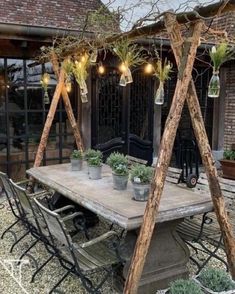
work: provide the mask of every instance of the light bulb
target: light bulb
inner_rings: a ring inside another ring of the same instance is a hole
[[[65,84],[66,90],[69,94],[70,93],[72,89],[72,85],[71,82],[66,82],[66,86]]]
[[[99,64],[98,70],[99,74],[104,74],[105,72],[105,67],[101,64],[100,66]]]
[[[123,62],[120,66],[119,68],[122,73],[126,72],[128,67],[127,67],[125,63]]]
[[[145,73],[147,74],[151,74],[153,71],[153,67],[151,63],[147,63],[144,69]]]
[[[81,58],[81,62],[85,62],[85,56],[82,56]]]

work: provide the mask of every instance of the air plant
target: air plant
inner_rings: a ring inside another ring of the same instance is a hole
[[[121,75],[120,82],[119,84],[122,86],[126,86],[126,84],[131,83],[133,82],[132,75],[130,70],[130,66],[131,67],[142,64],[144,61],[144,59],[141,54],[143,49],[137,46],[139,45],[135,44],[130,44],[130,43],[127,39],[124,39],[117,41],[114,45],[113,51],[119,58],[121,62],[120,68],[119,68],[122,73]]]
[[[208,97],[214,98],[218,98],[220,93],[220,87],[219,70],[222,64],[228,60],[232,58],[233,53],[234,53],[226,42],[223,42],[217,46],[213,46],[210,51],[209,54],[213,64],[213,74],[210,80],[208,88]]]
[[[155,62],[157,63],[153,63],[153,68],[154,74],[159,80],[159,86],[156,92],[155,99],[155,104],[162,105],[164,102],[164,84],[166,80],[170,79],[170,74],[172,71],[172,64],[166,59],[165,58],[164,62],[160,59],[159,59]]]
[[[66,75],[65,81],[65,85],[67,92],[71,92],[72,88],[72,78],[74,67],[74,65],[70,58],[66,59],[63,63],[63,65],[62,65]]]
[[[76,60],[74,64],[73,71],[73,73],[78,84],[79,84],[81,97],[82,102],[84,103],[88,101],[87,98],[88,91],[86,81],[88,75],[88,71],[87,71],[89,64],[89,55],[86,53],[84,53],[80,58],[80,60],[78,61]]]

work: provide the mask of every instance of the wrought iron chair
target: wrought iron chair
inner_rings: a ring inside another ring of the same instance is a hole
[[[6,174],[2,172],[0,172],[0,178],[3,184],[4,191],[10,208],[16,220],[8,227],[7,227],[1,235],[1,239],[3,239],[6,233],[10,233],[14,236],[15,241],[11,247],[10,252],[12,252],[12,251],[16,244],[17,244],[29,234],[29,232],[27,229],[26,232],[19,238],[18,239],[15,233],[15,232],[11,230],[15,225],[20,224],[18,223],[24,224],[24,213],[20,205],[15,192],[10,181],[10,180]],[[18,185],[22,185],[27,183],[27,179],[26,181],[22,181],[18,183]]]
[[[24,222],[27,229],[35,239],[35,240],[22,254],[19,259],[20,261],[26,254],[28,255],[29,250],[33,248],[39,241],[43,242],[46,249],[49,252],[50,256],[43,264],[38,267],[37,261],[30,255],[36,265],[37,268],[32,277],[31,282],[33,282],[37,274],[55,255],[55,251],[52,243],[50,242],[47,227],[41,214],[38,208],[33,200],[33,198],[37,196],[44,205],[48,206],[48,197],[51,197],[51,194],[47,191],[32,194],[28,194],[26,190],[16,184],[10,179],[10,183],[14,190],[22,211],[24,215]],[[77,217],[83,217],[82,213],[73,211],[74,207],[71,205],[69,205],[56,210],[56,213],[64,214],[64,220],[68,222],[68,221],[73,220]]]
[[[52,293],[69,274],[72,273],[78,276],[86,290],[90,293],[100,293],[99,290],[114,270],[117,267],[121,264],[122,260],[119,255],[119,235],[114,231],[110,231],[90,241],[80,244],[73,242],[71,237],[68,233],[65,222],[65,218],[63,218],[57,213],[48,209],[39,202],[37,198],[34,199],[41,212],[47,225],[48,230],[50,234],[51,241],[57,250],[57,256],[60,263],[67,271],[49,293]],[[88,277],[88,274],[100,270],[105,270],[106,273],[95,287],[92,282]]]

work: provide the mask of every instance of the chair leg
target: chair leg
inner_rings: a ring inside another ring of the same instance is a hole
[[[18,219],[12,224],[2,233],[1,238],[2,239],[3,239],[6,233],[14,226],[21,220],[19,219]]]
[[[19,261],[19,263],[21,259],[22,261],[22,259],[30,250],[31,249],[40,241],[38,240],[37,240],[33,242],[22,254],[19,259]]]
[[[62,277],[50,291],[49,294],[52,294],[55,289],[66,279],[69,274],[73,271],[74,267],[73,267],[65,273]]]
[[[32,276],[31,281],[29,282],[33,283],[36,276],[43,268],[43,267],[47,265],[50,260],[53,260],[51,259],[55,256],[53,255],[51,255],[41,266],[37,268],[37,269]]]
[[[10,249],[10,252],[11,254],[15,246],[16,245],[24,238],[31,232],[29,231],[27,231],[24,235],[19,238],[16,242],[14,242]]]

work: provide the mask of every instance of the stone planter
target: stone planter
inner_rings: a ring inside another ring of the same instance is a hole
[[[222,159],[224,160],[220,160],[221,167],[223,172],[223,177],[226,178],[230,179],[235,180],[235,160],[228,160]]]
[[[88,170],[89,178],[93,180],[97,180],[102,178],[101,177],[102,166],[88,166]]]
[[[234,285],[234,289],[232,290],[217,292],[215,292],[212,290],[203,286],[201,283],[197,278],[199,276],[197,276],[194,278],[192,279],[198,284],[199,284],[204,293],[211,294],[234,294],[235,292],[235,282]]]
[[[147,201],[149,194],[150,188],[150,184],[145,184],[132,182],[133,188],[133,199],[137,201]]]
[[[113,188],[117,190],[125,190],[127,188],[128,176],[129,175],[117,175],[113,173],[112,176],[113,174]]]
[[[80,159],[72,159],[71,157],[70,161],[71,159],[71,170],[74,171],[80,171],[82,168],[82,160]]]

